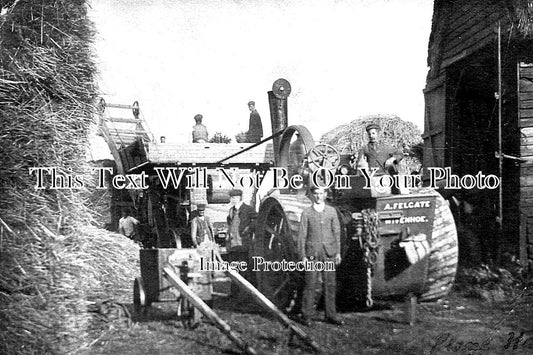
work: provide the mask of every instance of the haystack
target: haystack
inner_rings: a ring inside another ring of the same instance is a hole
[[[120,289],[125,293],[138,269],[137,264],[138,247],[127,239],[92,226],[96,220],[85,204],[89,193],[88,186],[63,189],[36,189],[36,175],[29,175],[29,169],[37,167],[58,167],[61,173],[87,177],[88,182],[92,174],[85,162],[88,130],[93,124],[94,103],[97,93],[95,82],[96,69],[91,51],[94,29],[88,18],[86,0],[46,0],[38,1],[16,0],[2,3],[0,11],[0,219],[0,354],[46,353],[66,353],[87,345],[93,335],[102,328],[91,312],[91,304],[120,295]]]
[[[343,125],[337,127],[322,136],[321,141],[332,145],[342,154],[357,154],[361,147],[368,142],[365,129],[368,124],[375,123],[380,125],[382,132],[381,137],[384,142],[394,147],[402,149],[408,155],[401,163],[400,168],[402,173],[409,173],[413,171],[420,171],[422,159],[420,144],[422,143],[421,132],[417,126],[410,122],[404,121],[396,115],[377,114],[362,117]]]

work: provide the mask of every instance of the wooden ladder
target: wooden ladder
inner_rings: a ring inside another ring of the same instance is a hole
[[[140,112],[138,101],[135,101],[132,105],[116,104],[112,104],[106,103],[101,97],[98,107],[99,120],[98,125],[99,133],[104,139],[108,145],[111,153],[116,163],[118,174],[125,174],[124,166],[119,151],[125,148],[140,139],[145,142],[154,142],[153,136],[143,116]],[[133,118],[117,117],[112,116],[109,108],[123,110],[131,110]]]

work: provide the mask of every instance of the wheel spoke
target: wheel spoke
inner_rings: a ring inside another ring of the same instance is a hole
[[[280,235],[281,235],[281,233],[283,226],[284,218],[281,218],[280,221],[279,226],[278,224],[277,234]]]
[[[273,293],[273,297],[276,297],[283,288],[287,285],[290,280],[290,278],[286,273],[284,279],[281,283],[276,289]]]
[[[270,250],[272,249],[272,245],[275,237],[275,234],[271,234],[271,237],[270,237],[268,249]]]

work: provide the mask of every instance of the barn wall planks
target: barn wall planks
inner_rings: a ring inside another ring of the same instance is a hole
[[[425,144],[424,165],[440,166],[451,163],[449,155],[454,151],[445,148],[445,143],[450,141],[454,132],[449,122],[454,117],[453,104],[455,98],[442,88],[452,88],[455,78],[454,74],[458,66],[485,56],[497,57],[497,25],[501,23],[501,30],[505,63],[504,74],[504,94],[507,90],[503,109],[505,142],[513,141],[517,144],[505,144],[504,153],[527,159],[522,162],[513,182],[512,196],[507,198],[515,201],[519,218],[515,222],[520,225],[520,230],[513,233],[518,234],[522,261],[533,267],[533,255],[528,252],[533,250],[533,62],[531,48],[518,33],[516,19],[518,7],[517,3],[492,0],[435,0],[434,16],[428,54],[428,62],[430,66],[425,93],[426,104],[424,140]],[[529,62],[517,67],[517,57]],[[521,80],[517,80],[517,69]],[[439,81],[443,78],[444,84]]]
[[[445,22],[443,33],[439,33],[441,44],[441,62],[443,66],[448,66],[490,43],[494,43],[496,38],[496,30],[498,21],[501,21],[502,29],[502,33],[505,33],[510,27],[509,13],[507,9],[501,2],[493,1],[472,1],[463,0],[451,2],[442,1],[440,6],[443,6],[443,14],[436,20]]]
[[[533,74],[533,68],[531,63],[519,63],[518,67],[519,73],[518,94],[519,100],[518,106],[519,110],[520,140],[520,154],[522,158],[528,158],[533,160]],[[531,264],[533,259],[533,162],[529,161],[521,165],[520,190],[520,256],[521,260],[529,260],[527,264]]]

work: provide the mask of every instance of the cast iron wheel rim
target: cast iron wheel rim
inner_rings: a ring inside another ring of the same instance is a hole
[[[291,234],[291,229],[288,221],[283,209],[277,200],[273,199],[267,199],[261,207],[258,219],[254,247],[256,252],[255,256],[263,257],[267,261],[295,261],[295,250]],[[284,308],[290,303],[294,292],[294,282],[293,278],[298,272],[280,269],[279,271],[266,270],[259,266],[259,270],[256,270],[259,290],[263,293],[277,305]]]
[[[146,294],[145,293],[142,278],[139,277],[134,279],[134,284],[133,301],[135,306],[143,306],[141,307],[147,306]]]
[[[314,140],[311,134],[308,129],[304,126],[298,125],[293,125],[288,127],[287,127],[282,135],[280,142],[279,155],[280,153],[280,162],[279,166],[283,168],[287,168],[289,164],[289,158],[290,146],[292,138],[297,132],[302,139],[305,150],[305,154],[309,153],[315,145]]]

